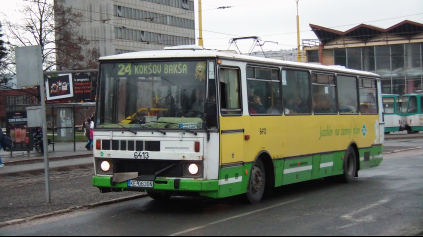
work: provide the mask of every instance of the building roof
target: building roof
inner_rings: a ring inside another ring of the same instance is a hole
[[[385,29],[370,25],[366,24],[361,24],[346,31],[340,31],[316,25],[313,24],[309,24],[321,43],[325,44],[340,37],[344,36],[356,39],[365,43],[374,38],[383,34],[392,34],[407,38],[409,40],[413,37],[423,32],[423,24],[407,20],[404,21]]]

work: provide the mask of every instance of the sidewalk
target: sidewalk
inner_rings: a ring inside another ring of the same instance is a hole
[[[49,150],[48,154],[50,170],[51,169],[93,164],[93,160],[92,151],[85,150],[85,142],[75,142],[75,148],[73,142],[54,143],[54,152],[53,149],[53,145],[48,146]],[[44,155],[35,151],[27,152],[18,151],[10,153],[1,149],[0,155],[5,166],[0,169],[0,176],[14,173],[38,171],[39,170],[44,170]]]

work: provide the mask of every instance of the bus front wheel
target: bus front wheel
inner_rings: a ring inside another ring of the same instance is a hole
[[[266,176],[265,172],[265,168],[263,162],[259,159],[258,159],[253,166],[252,170],[251,170],[249,182],[246,194],[247,201],[252,204],[259,202],[262,198],[265,190],[265,181],[266,183],[265,176]]]

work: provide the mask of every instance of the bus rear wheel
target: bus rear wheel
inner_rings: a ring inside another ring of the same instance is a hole
[[[357,168],[356,161],[357,163],[356,154],[353,148],[351,147],[349,147],[345,155],[343,164],[344,170],[344,174],[341,176],[340,177],[342,182],[349,183],[353,181],[356,173],[357,172]]]
[[[162,201],[169,200],[171,198],[171,194],[164,192],[147,192],[148,195],[153,199],[157,201]]]
[[[344,172],[342,175],[338,175],[334,176],[324,177],[324,180],[331,183],[333,182],[338,183],[340,182],[345,183],[349,183],[353,181],[355,176],[357,167],[356,162],[357,162],[355,150],[351,147],[350,146],[347,150],[343,159],[343,168]]]
[[[265,168],[263,162],[259,159],[258,159],[253,166],[252,170],[251,170],[249,182],[246,194],[246,198],[248,202],[252,204],[257,203],[262,199],[265,189],[266,178]]]

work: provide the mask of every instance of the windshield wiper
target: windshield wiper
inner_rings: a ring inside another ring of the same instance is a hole
[[[164,135],[166,135],[166,132],[161,130],[152,128],[154,130],[163,134]]]
[[[122,125],[118,123],[117,124],[117,125],[134,134],[137,135],[137,132],[129,128],[125,127]],[[103,117],[103,119],[108,120],[108,121],[113,122],[112,120],[108,119]],[[113,124],[115,124],[114,122]]]
[[[122,125],[118,123],[119,126],[134,134],[137,135],[137,132],[133,130],[130,128],[125,127]]]
[[[193,134],[196,135],[197,135],[197,132],[187,129],[180,128],[182,129],[182,130]]]

